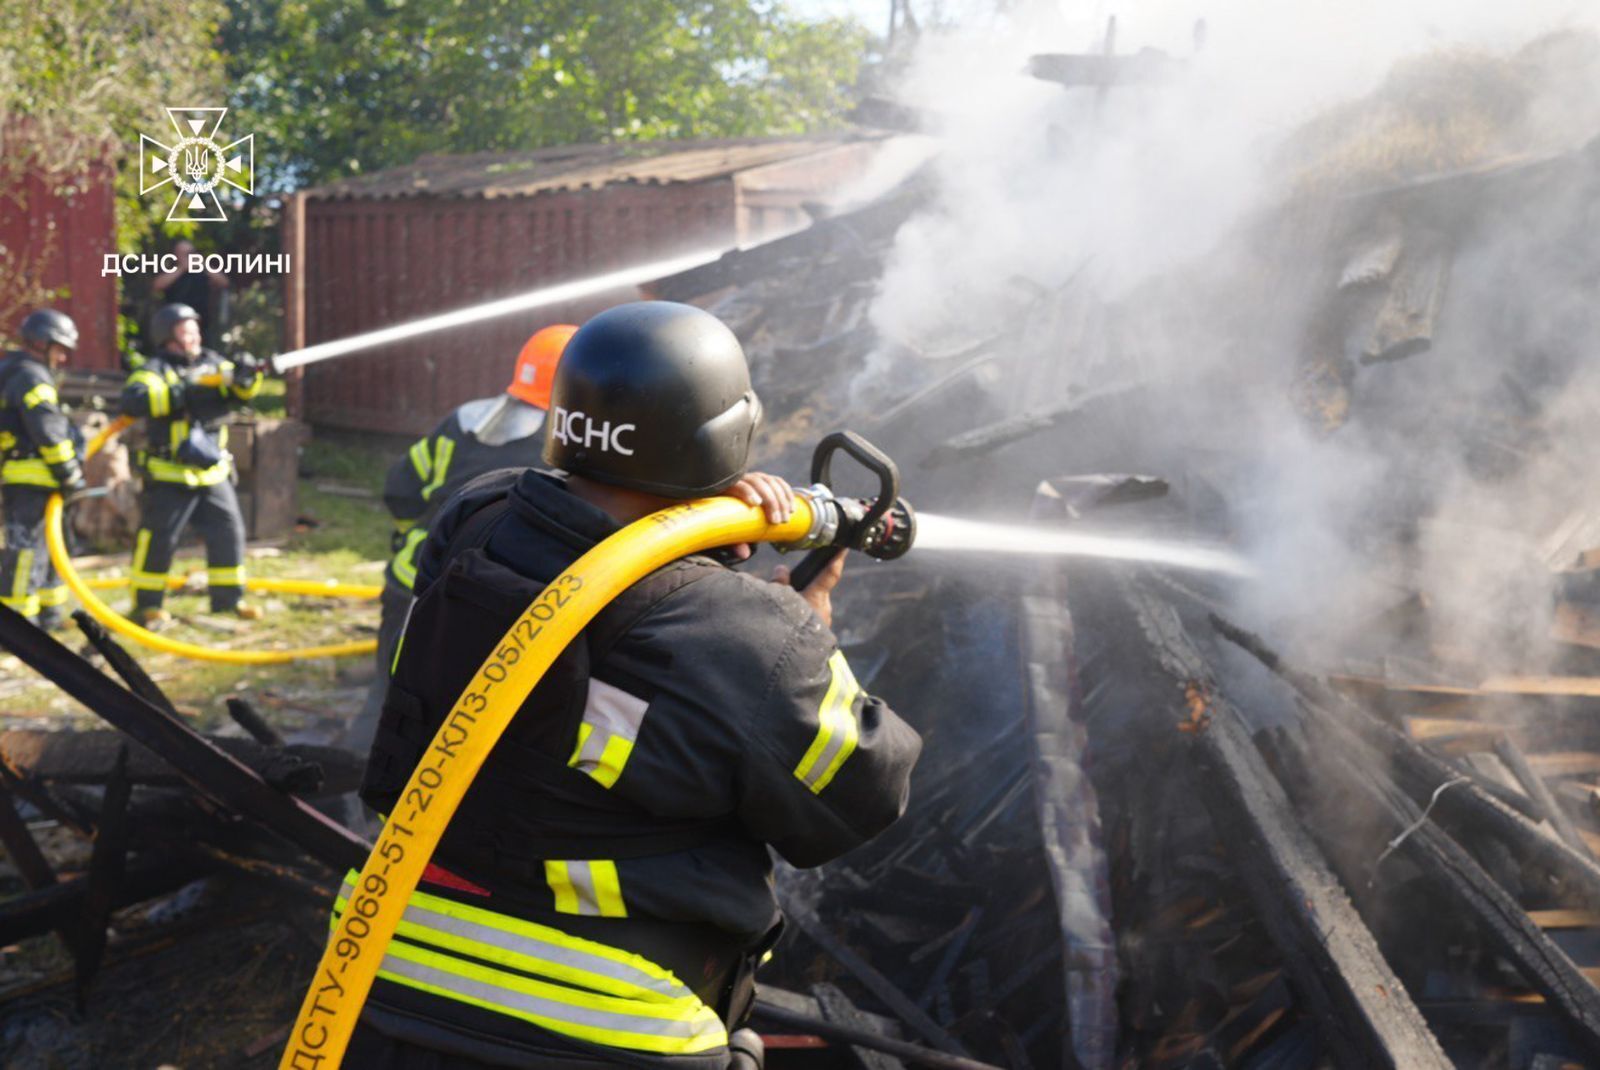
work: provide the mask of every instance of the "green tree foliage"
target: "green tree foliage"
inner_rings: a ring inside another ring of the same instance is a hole
[[[116,166],[125,153],[137,153],[137,133],[146,130],[158,136],[167,128],[166,104],[221,98],[222,62],[214,47],[215,30],[225,11],[221,0],[196,0],[179,5],[163,0],[0,0],[0,198],[3,211],[27,213],[25,176],[32,176],[57,192],[68,193],[101,167]],[[17,309],[47,298],[34,268],[51,260],[54,228],[41,228],[43,244],[0,254],[0,320],[9,323]],[[160,215],[139,200],[137,175],[130,168],[116,168],[118,246],[134,250]]]
[[[257,178],[280,189],[405,163],[424,153],[523,149],[561,143],[761,135],[817,130],[842,122],[868,43],[866,31],[853,22],[799,20],[779,0],[472,0],[228,0],[232,15],[220,38],[242,123],[257,133]]]

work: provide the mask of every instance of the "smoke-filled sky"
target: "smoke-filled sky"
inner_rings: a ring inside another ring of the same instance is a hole
[[[1226,320],[1239,309],[1269,323],[1261,304],[1285,298],[1239,238],[1245,222],[1273,218],[1321,172],[1403,178],[1521,152],[1574,148],[1600,133],[1600,63],[1578,46],[1578,67],[1552,75],[1543,59],[1513,58],[1531,40],[1560,29],[1600,30],[1600,1],[1346,0],[1159,0],[1139,3],[1027,4],[923,38],[897,96],[931,114],[940,143],[937,201],[900,231],[871,316],[884,343],[873,374],[912,351],[948,355],[993,335],[1053,287],[1086,287],[1108,308],[1139,297],[1140,373],[1179,384],[1258,366],[1273,388],[1255,410],[1196,399],[1163,426],[1129,430],[1146,458],[1153,439],[1178,463],[1195,428],[1233,430],[1237,452],[1254,455],[1223,489],[1247,520],[1238,536],[1268,572],[1247,600],[1265,623],[1311,622],[1308,640],[1351,629],[1417,584],[1462,650],[1502,642],[1505,620],[1541,636],[1548,623],[1548,583],[1521,573],[1541,536],[1574,503],[1557,489],[1575,457],[1600,455],[1600,435],[1571,430],[1592,394],[1574,356],[1600,340],[1575,261],[1595,262],[1592,237],[1533,219],[1467,234],[1468,220],[1446,233],[1408,217],[1386,220],[1415,258],[1427,239],[1452,243],[1449,297],[1432,351],[1394,364],[1356,366],[1350,420],[1331,435],[1310,426],[1289,395],[1310,344],[1308,324],[1288,325],[1283,337],[1228,339]],[[1463,457],[1477,445],[1491,392],[1515,358],[1553,370],[1546,413],[1569,436],[1508,479],[1487,482]],[[1153,47],[1188,63],[1181,75],[1162,86],[1067,91],[1024,73],[1032,53],[1096,51],[1114,13],[1118,55]],[[1388,85],[1398,62],[1426,55],[1435,63],[1393,103],[1358,105],[1364,123],[1326,124],[1312,144],[1297,132]],[[1371,528],[1409,509],[1415,556],[1401,580],[1372,561]],[[1168,327],[1178,309],[1163,303],[1163,279],[1181,291],[1216,284],[1208,321],[1180,337]],[[1040,355],[1102,376],[1103,347],[1065,336]],[[1328,243],[1306,248],[1307,291],[1320,265],[1342,254]]]

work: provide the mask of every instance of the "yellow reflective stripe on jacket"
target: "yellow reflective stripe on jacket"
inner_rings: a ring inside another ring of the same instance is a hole
[[[423,439],[416,442],[410,447],[409,454],[412,465],[420,480],[426,485],[431,475],[432,469],[432,460],[427,439]]]
[[[859,736],[859,728],[853,708],[855,702],[862,692],[841,652],[835,651],[828,661],[831,677],[830,684],[819,710],[819,730],[811,745],[793,772],[814,793],[820,794],[829,784],[856,747]]]
[[[433,472],[431,481],[422,488],[421,495],[426,502],[444,483],[453,457],[454,440],[441,435],[437,440],[433,460]]]
[[[604,787],[611,788],[623,772],[638,736],[647,708],[646,701],[612,685],[590,677],[586,703],[574,750],[567,764],[589,776]]]
[[[396,578],[407,591],[412,590],[416,579],[416,554],[428,535],[427,528],[414,527],[407,531],[403,544],[392,560],[392,568]]]
[[[0,483],[16,485],[30,485],[51,488],[59,487],[59,483],[44,460],[34,458],[8,460],[0,464]]]
[[[231,471],[231,457],[225,456],[222,460],[204,470],[156,457],[149,457],[146,462],[146,474],[153,480],[160,482],[177,483],[195,487],[215,485],[228,479]]]
[[[40,459],[51,465],[58,465],[75,458],[75,450],[74,443],[69,439],[65,439],[52,445],[42,447],[37,450]]]
[[[168,383],[159,375],[152,371],[140,369],[132,373],[129,378],[129,383],[138,383],[145,387],[149,408],[149,416],[158,418],[167,416],[171,410],[171,394]]]
[[[545,860],[544,865],[547,882],[555,897],[555,910],[559,913],[589,916],[626,917],[627,913],[624,905],[616,863],[610,860]]]
[[[238,566],[208,567],[207,576],[209,586],[242,586],[245,581],[245,575],[244,566]]]
[[[11,591],[7,592],[7,597],[13,602],[18,602],[28,597],[34,553],[32,549],[25,548],[17,551],[14,561],[15,573],[13,578]]]
[[[66,604],[69,600],[69,591],[65,584],[41,589],[37,593],[37,598],[41,608],[55,608]]]
[[[38,597],[32,594],[21,597],[14,597],[6,596],[0,597],[0,604],[12,609],[26,617],[33,617],[38,615],[40,608]]]
[[[386,980],[530,1022],[555,1033],[610,1047],[664,1054],[690,1054],[726,1046],[726,1029],[713,1011],[665,969],[639,955],[569,935],[553,928],[419,892],[411,897],[377,974]],[[335,923],[354,891],[355,873],[349,875],[335,907]]]
[[[24,394],[23,399],[24,408],[33,408],[46,403],[54,404],[58,403],[58,395],[54,386],[49,383],[39,383]]]

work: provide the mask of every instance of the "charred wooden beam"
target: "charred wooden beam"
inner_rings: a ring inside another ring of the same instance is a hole
[[[89,892],[89,878],[79,877],[0,902],[0,946],[75,924],[80,915]],[[186,855],[163,853],[136,857],[128,865],[116,887],[112,901],[113,909],[120,909],[175,891],[192,881],[208,875],[216,869],[216,863]]]
[[[1125,384],[1074,397],[1067,401],[1047,408],[1010,417],[954,436],[934,448],[922,461],[922,466],[931,469],[986,454],[1063,425],[1092,406],[1130,393],[1139,388],[1137,384]]]
[[[87,877],[87,883],[73,945],[77,1005],[80,1013],[86,1008],[88,992],[102,960],[107,938],[106,928],[114,908],[118,888],[126,869],[128,834],[128,807],[132,789],[127,773],[128,750],[124,744],[105,790]]]
[[[1249,738],[1237,709],[1214,696],[1209,703],[1209,720],[1195,735],[1196,755],[1203,777],[1205,799],[1221,838],[1299,990],[1305,994],[1329,1046],[1349,1065],[1442,1068],[1452,1066],[1341,886]]]
[[[1426,351],[1431,347],[1437,317],[1442,303],[1450,272],[1450,255],[1447,249],[1436,243],[1433,247],[1405,254],[1391,280],[1389,288],[1361,357],[1364,363],[1398,360]]]
[[[173,717],[179,716],[176,709],[161,689],[128,652],[112,638],[108,630],[85,610],[77,608],[71,617],[89,642],[133,692]]]
[[[127,737],[116,731],[57,732],[21,729],[0,733],[0,763],[19,777],[45,782],[79,784],[103,784],[111,773],[117,754]],[[355,755],[337,748],[295,743],[279,747],[235,737],[204,736],[209,743],[241,762],[277,790],[306,795],[337,795],[356,789],[363,767]],[[143,745],[130,748],[128,774],[135,786],[183,786],[186,781],[172,763]]]
[[[0,785],[0,840],[29,890],[37,891],[54,886],[59,882],[55,873],[15,807],[12,794],[4,785]],[[74,930],[68,926],[63,926],[56,931],[68,953],[73,951],[76,939]]]
[[[1221,636],[1243,649],[1298,690],[1305,708],[1326,720],[1338,722],[1361,734],[1387,758],[1398,782],[1414,800],[1427,800],[1442,785],[1461,776],[1460,771],[1316,677],[1286,664],[1260,637],[1212,613],[1211,624]],[[1475,780],[1440,795],[1436,810],[1438,818],[1467,835],[1489,835],[1511,849],[1524,864],[1535,866],[1556,877],[1565,891],[1600,910],[1600,866],[1563,842],[1545,835],[1531,820],[1482,789]]]
[[[1333,797],[1357,787],[1378,813],[1386,815],[1395,835],[1388,846],[1417,867],[1447,902],[1466,913],[1497,952],[1512,963],[1531,987],[1540,992],[1551,1007],[1563,1015],[1578,1040],[1593,1053],[1600,1054],[1600,991],[1479,863],[1400,788],[1379,771],[1385,766],[1380,754],[1333,718],[1318,717],[1308,721],[1316,746],[1301,755],[1299,765]],[[1433,797],[1441,800],[1455,789],[1441,788]],[[1465,789],[1471,785],[1463,776],[1455,782]]]
[[[214,801],[280,835],[337,872],[362,866],[370,846],[354,833],[299,800],[275,790],[256,773],[183,723],[105,676],[93,666],[9,607],[0,606],[0,644],[73,698],[139,742],[167,758],[190,785]]]
[[[1493,744],[1496,753],[1522,786],[1563,841],[1580,854],[1594,861],[1594,854],[1583,839],[1567,811],[1559,805],[1545,782],[1531,766],[1527,757],[1511,738],[1502,735]]]
[[[259,743],[275,747],[283,747],[286,741],[260,714],[247,700],[237,697],[230,697],[225,700],[226,709],[234,721]]]
[[[862,984],[896,1016],[927,1041],[944,1051],[962,1056],[966,1055],[964,1048],[912,1000],[869,962],[826,927],[814,912],[795,903],[784,903],[785,916],[814,943]]]

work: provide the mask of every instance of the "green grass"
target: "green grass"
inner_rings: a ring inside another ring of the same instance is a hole
[[[297,531],[279,551],[253,551],[245,564],[249,576],[321,580],[380,585],[392,524],[379,498],[356,498],[316,490],[317,483],[376,491],[397,451],[365,443],[312,441],[303,452],[298,513],[315,523]],[[252,698],[263,713],[290,731],[306,725],[314,716],[291,707],[329,705],[326,692],[361,686],[372,674],[372,656],[309,660],[271,666],[241,666],[193,660],[147,649],[127,640],[125,644],[179,708],[208,730],[228,722],[223,699],[234,694]],[[205,594],[170,593],[165,604],[180,619],[165,635],[203,646],[242,649],[301,648],[375,637],[378,618],[377,602],[253,593],[247,597],[268,610],[265,619],[250,624],[227,617],[208,628],[209,610]],[[98,725],[99,721],[45,681],[17,692],[4,689],[4,682],[28,672],[12,659],[0,654],[0,729],[27,724]],[[100,592],[111,608],[126,613],[132,600],[125,589]],[[180,574],[204,569],[203,557],[181,556],[173,569]],[[340,699],[336,715],[352,716],[361,703]],[[84,643],[74,627],[61,635],[76,648]],[[96,575],[116,575],[117,569],[101,569]]]

